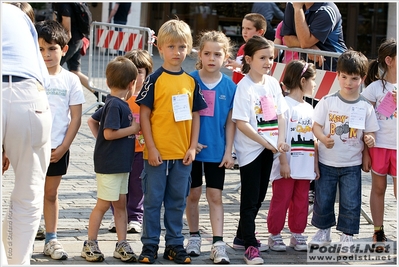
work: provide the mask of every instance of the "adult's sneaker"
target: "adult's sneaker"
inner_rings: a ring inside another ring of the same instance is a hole
[[[141,233],[142,229],[142,224],[136,221],[130,221],[127,226],[127,232],[130,233]]]
[[[143,245],[141,254],[139,256],[138,260],[140,263],[144,263],[153,264],[157,258],[158,256],[158,250],[159,246],[158,245],[154,245],[148,244],[147,245]]]
[[[241,239],[237,237],[235,237],[233,241],[233,248],[239,250],[245,250],[244,240]],[[257,246],[259,250],[259,251],[264,252],[262,251],[266,251],[270,248],[269,247],[267,244],[261,243],[261,242],[258,238],[257,241],[258,244]]]
[[[244,261],[245,261],[247,265],[257,265],[265,263],[263,262],[265,261],[261,258],[259,249],[255,247],[251,246],[249,246],[245,252],[244,257]]]
[[[84,242],[84,245],[81,252],[81,256],[87,260],[85,261],[94,262],[102,262],[104,259],[104,254],[102,254],[98,246],[98,245],[97,241],[88,240]]]
[[[67,253],[63,248],[59,241],[56,239],[52,239],[46,244],[45,244],[43,253],[45,254],[43,255],[51,256],[52,259],[59,260],[65,260],[68,258],[68,254]]]
[[[188,240],[188,242],[186,248],[186,252],[191,256],[192,256],[196,257],[200,255],[201,243],[201,237],[197,235],[198,236],[190,236]]]
[[[108,231],[115,233],[116,233],[116,227],[115,225],[114,218],[113,215],[110,223],[108,227]]]
[[[214,243],[211,248],[210,259],[216,264],[229,264],[230,262],[229,258],[226,252],[226,246],[225,242],[221,241],[218,241]]]
[[[137,257],[134,253],[131,247],[127,241],[124,240],[116,243],[116,247],[113,254],[114,258],[118,258],[119,259],[123,262],[135,262],[137,261]]]
[[[306,240],[307,242],[307,236],[302,236],[304,235],[300,234],[293,233],[290,239],[290,247],[292,247],[297,251],[307,251],[308,246],[307,245]]]
[[[268,244],[270,249],[274,251],[286,251],[286,246],[284,243],[280,234],[276,234],[278,235],[270,235],[268,239]]]
[[[312,245],[325,246],[330,245],[331,241],[330,233],[331,229],[332,228],[328,228],[326,229],[319,229],[313,237],[311,241],[309,243],[312,247]]]
[[[175,246],[169,245],[167,246],[166,247],[163,256],[164,260],[165,259],[173,260],[175,263],[180,264],[187,264],[191,263],[191,259],[184,248],[183,245],[177,245]]]

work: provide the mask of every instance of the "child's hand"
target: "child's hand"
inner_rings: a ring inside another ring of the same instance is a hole
[[[130,127],[132,132],[130,133],[133,134],[138,134],[141,128],[139,123],[136,122],[136,118],[134,116],[132,122],[132,123]]]
[[[203,150],[201,149],[207,148],[207,146],[202,144],[198,143],[196,149],[196,154],[198,154]]]
[[[288,162],[281,164],[280,162],[280,174],[282,178],[290,178],[290,168]]]
[[[397,102],[397,92],[398,91],[394,90],[392,92],[393,99],[396,104]]]
[[[156,148],[149,148],[148,151],[148,162],[150,166],[154,166],[155,167],[161,165],[163,163],[162,158],[159,152]]]
[[[365,172],[369,172],[371,169],[371,159],[368,151],[365,150],[367,149],[363,150],[362,157],[362,170]]]
[[[5,171],[8,170],[10,163],[9,159],[8,158],[4,152],[2,154],[2,173],[3,175]]]
[[[233,158],[231,153],[225,153],[223,158],[222,161],[218,167],[220,168],[224,166],[226,169],[230,169],[234,167],[234,158]]]
[[[226,62],[225,67],[231,70],[240,72],[241,70],[241,64],[240,64],[236,61],[232,59],[227,59],[227,64]]]
[[[365,143],[369,148],[374,147],[375,143],[375,138],[371,135],[367,134],[365,135],[364,136],[364,141]]]
[[[290,147],[286,142],[282,142],[278,143],[278,150],[280,153],[287,152],[289,151]]]
[[[330,134],[329,134],[325,136],[323,144],[327,147],[326,148],[330,149],[333,148],[334,144],[334,139],[330,137],[332,135]]]
[[[185,155],[185,157],[183,159],[183,164],[186,165],[190,165],[195,159],[196,150],[191,148],[189,148]]]

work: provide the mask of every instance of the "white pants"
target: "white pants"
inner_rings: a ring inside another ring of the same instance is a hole
[[[52,119],[47,97],[44,88],[34,79],[28,79],[15,83],[10,82],[2,83],[2,143],[6,154],[14,171],[15,179],[14,187],[10,199],[10,204],[4,218],[2,228],[2,237],[8,264],[29,265],[35,238],[39,226],[43,208],[44,186],[46,172],[50,161],[51,147],[51,129]]]

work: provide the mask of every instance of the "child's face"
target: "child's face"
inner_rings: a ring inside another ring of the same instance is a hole
[[[272,47],[268,48],[259,50],[254,53],[253,57],[245,56],[246,63],[247,62],[250,66],[250,70],[249,72],[255,75],[261,75],[268,74],[270,71],[273,64],[274,54],[274,49]]]
[[[304,95],[308,97],[312,97],[314,91],[316,87],[316,81],[315,83],[316,76],[314,76],[307,79],[302,78],[305,80],[302,87]]]
[[[242,24],[242,36],[245,42],[246,42],[251,38],[256,35],[258,36],[262,36],[263,34],[263,30],[257,30],[255,27],[253,22],[246,19],[243,19]]]
[[[138,93],[141,89],[143,85],[143,83],[146,77],[146,69],[144,68],[138,68],[138,74],[136,80],[136,85],[135,92]]]
[[[177,41],[175,42],[171,42],[165,43],[161,46],[158,47],[159,51],[163,56],[164,62],[162,66],[167,70],[174,72],[177,72],[181,70],[181,65],[182,63],[185,59],[187,54],[188,48],[187,44],[181,41]]]
[[[217,72],[219,72],[221,67],[222,67],[225,60],[227,59],[225,51],[221,43],[208,41],[207,43],[206,41],[203,48],[200,52],[199,57],[202,62],[203,69],[208,72],[212,73]]]
[[[339,82],[341,96],[349,100],[354,100],[358,98],[359,94],[359,89],[364,79],[359,75],[357,74],[349,74],[341,72],[337,72],[337,78]]]
[[[50,44],[46,42],[43,38],[39,38],[38,40],[40,51],[41,53],[47,68],[49,72],[49,74],[53,75],[58,73],[60,69],[60,63],[61,59],[66,53],[68,49],[68,48],[67,44],[62,50],[60,46],[54,42]]]

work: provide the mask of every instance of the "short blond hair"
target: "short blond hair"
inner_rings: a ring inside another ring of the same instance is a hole
[[[187,23],[181,20],[177,19],[172,19],[165,22],[160,28],[158,32],[157,39],[157,46],[161,46],[166,43],[180,41],[184,42],[187,46],[187,54],[191,53],[193,42],[193,40],[190,27]]]

